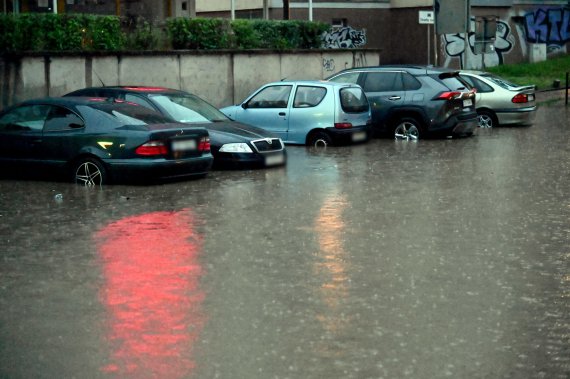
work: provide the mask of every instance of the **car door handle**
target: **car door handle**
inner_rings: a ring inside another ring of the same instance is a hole
[[[279,112],[279,116],[286,116],[286,113],[284,112]]]
[[[400,100],[402,98],[399,96],[392,96],[388,98],[390,99],[388,100],[394,100],[392,101],[396,100]]]

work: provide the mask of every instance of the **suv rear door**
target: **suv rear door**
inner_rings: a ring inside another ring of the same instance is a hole
[[[398,71],[379,71],[377,72],[368,72],[362,75],[359,83],[362,87],[368,98],[370,103],[372,114],[372,123],[377,127],[383,128],[383,122],[387,119],[389,114],[394,107],[404,106],[406,93],[404,86],[402,72]]]

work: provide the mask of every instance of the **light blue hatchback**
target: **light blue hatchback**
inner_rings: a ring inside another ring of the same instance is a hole
[[[259,127],[278,135],[285,143],[315,146],[322,146],[364,142],[368,140],[370,135],[371,119],[370,107],[367,98],[360,86],[353,84],[318,81],[283,81],[265,84],[250,95],[240,104],[220,109],[229,117],[234,120]]]

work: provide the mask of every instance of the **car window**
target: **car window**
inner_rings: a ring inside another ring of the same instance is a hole
[[[159,95],[154,95],[151,97],[154,102],[162,107],[163,110],[172,118],[177,121],[186,123],[201,122],[208,122],[227,121],[228,119],[225,115],[213,106],[197,96],[190,94],[161,94]]]
[[[345,112],[350,113],[355,113],[366,112],[369,108],[369,104],[366,96],[360,87],[351,87],[349,88],[342,88],[340,91],[340,99],[342,108]]]
[[[498,85],[506,89],[514,88],[518,87],[518,85],[496,76],[488,74],[487,73],[484,77],[492,81]]]
[[[40,131],[43,129],[46,118],[51,106],[43,105],[27,105],[25,106],[21,106],[7,113],[0,118],[0,131]]]
[[[125,94],[125,100],[131,102],[138,104],[152,110],[156,110],[155,109],[151,103],[142,97],[137,95],[129,94]]]
[[[287,108],[289,96],[292,89],[292,85],[276,85],[274,86],[270,86],[263,89],[247,102],[247,108]]]
[[[459,77],[455,76],[448,76],[440,78],[443,83],[451,90],[455,91],[456,90],[463,90],[468,89],[467,84],[469,83],[464,83]]]
[[[329,81],[344,83],[350,83],[357,84],[360,73],[358,72],[348,72],[350,73],[339,74],[339,75],[329,79]]]
[[[44,127],[44,131],[59,131],[73,129],[78,129],[84,127],[84,123],[82,119],[76,114],[72,111],[66,108],[57,106],[52,106],[48,114]]]
[[[494,92],[493,88],[479,79],[471,76],[465,75],[461,75],[461,78],[465,81],[472,87],[476,89],[478,93],[483,93]]]
[[[88,120],[91,126],[104,129],[130,125],[132,126],[152,124],[162,124],[174,122],[172,120],[155,111],[152,111],[142,106],[134,105],[127,103],[96,103],[98,104],[82,105],[77,107],[83,116]]]
[[[421,88],[421,82],[412,75],[408,73],[403,73],[402,76],[404,84],[404,89],[408,91],[415,90],[417,90]]]
[[[326,88],[321,87],[307,86],[298,86],[296,92],[293,105],[296,108],[303,108],[312,107],[316,106],[321,103],[325,96],[327,91]]]
[[[366,92],[376,92],[399,91],[403,90],[402,74],[398,72],[371,72],[366,75],[363,87]]]

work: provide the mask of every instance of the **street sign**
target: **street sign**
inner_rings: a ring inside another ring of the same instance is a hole
[[[432,11],[421,11],[420,9],[419,14],[419,24],[434,24],[435,17],[434,16],[434,12]]]

